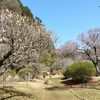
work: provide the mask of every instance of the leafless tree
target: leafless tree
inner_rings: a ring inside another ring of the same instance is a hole
[[[88,32],[80,34],[78,38],[80,40],[81,44],[80,49],[81,47],[81,51],[82,49],[88,57],[91,62],[93,63],[96,69],[98,75],[100,75],[100,71],[98,65],[100,61],[100,29],[99,28],[97,29],[89,30]]]
[[[75,42],[71,41],[69,41],[67,42],[59,48],[56,50],[57,54],[62,57],[65,58],[67,57],[72,58],[75,56],[75,52],[77,51],[78,47],[78,46]]]

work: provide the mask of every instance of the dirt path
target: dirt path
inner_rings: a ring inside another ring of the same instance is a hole
[[[36,79],[35,78],[34,82],[27,82],[29,83],[23,82],[18,82],[14,83],[13,87],[14,85],[18,90],[18,88],[23,91],[26,91],[30,93],[31,92],[34,96],[35,94],[35,100],[57,100],[55,99],[60,100],[66,100],[66,96],[68,95],[69,97],[70,92],[67,93],[65,87],[64,88],[63,84],[60,83],[60,80],[61,76],[54,76],[50,79],[49,80],[49,84],[48,85],[44,84],[44,80]]]
[[[49,84],[47,85],[43,84],[43,81],[42,84],[36,83],[38,82],[34,83],[35,85],[34,86],[38,84],[38,85],[37,89],[35,86],[34,89],[35,89],[34,93],[36,96],[36,100],[66,100],[66,98],[67,94],[71,94],[69,93],[71,92],[67,93],[65,88],[64,88],[63,84],[60,83],[58,78],[57,80],[56,77],[53,79],[49,80]]]
[[[13,84],[12,85],[18,89],[22,91],[28,91],[26,92],[30,93],[36,97],[32,100],[80,100],[74,96],[69,90],[65,88],[63,84],[61,84],[61,76],[55,76],[49,79],[49,84],[47,85],[44,84],[44,80],[40,79],[35,79],[34,82],[17,82]],[[100,100],[100,95],[98,94],[100,91],[98,90],[92,89],[92,92],[91,89],[81,88],[73,88],[74,91],[80,96],[84,98],[87,98],[89,100]],[[92,96],[89,96],[90,95]]]

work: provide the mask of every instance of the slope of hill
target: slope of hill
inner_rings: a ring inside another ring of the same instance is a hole
[[[18,13],[19,14],[23,15],[21,16],[26,16],[32,18],[30,19],[34,19],[33,16],[33,14],[32,14],[30,9],[26,6],[23,6],[23,5],[20,0],[0,0],[0,8],[1,10],[3,6],[3,8],[8,8],[8,9]]]

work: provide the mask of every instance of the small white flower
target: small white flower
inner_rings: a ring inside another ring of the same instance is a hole
[[[7,31],[3,29],[2,32],[6,32]]]

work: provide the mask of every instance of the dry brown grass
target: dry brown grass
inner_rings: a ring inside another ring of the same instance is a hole
[[[35,82],[17,82],[8,84],[8,86],[12,86],[15,90],[20,91],[22,93],[29,94],[33,96],[35,98],[31,98],[26,96],[17,96],[10,99],[4,99],[7,100],[80,100],[72,94],[71,91],[70,91],[66,88],[65,88],[64,84],[61,83],[62,79],[61,81],[61,77],[57,77],[59,76],[51,78],[49,80],[49,85],[42,84],[45,82],[42,80],[35,80]],[[99,89],[91,88],[94,86],[94,87],[98,87],[99,88],[100,83],[99,85],[94,85],[90,87],[88,88],[89,87],[85,88],[71,88],[73,91],[83,98],[86,98],[88,100],[100,100],[100,91]]]

